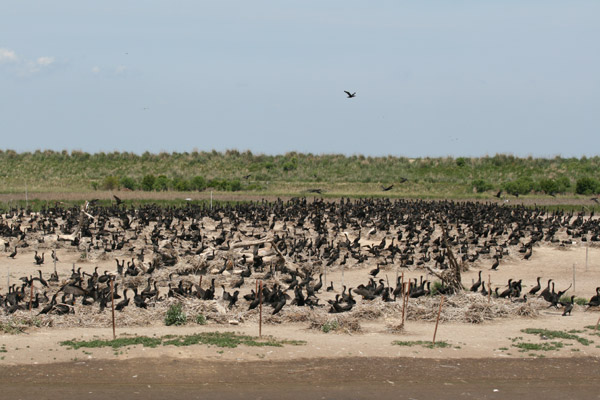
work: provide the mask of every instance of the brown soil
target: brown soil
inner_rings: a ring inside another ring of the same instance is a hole
[[[596,358],[505,360],[473,359],[456,360],[397,358],[359,358],[321,359],[269,362],[217,362],[162,358],[158,359],[135,359],[124,361],[94,361],[72,362],[48,365],[22,365],[3,369],[0,376],[3,398],[12,399],[80,398],[103,399],[116,396],[128,398],[159,399],[259,399],[295,399],[340,398],[363,399],[403,398],[426,399],[430,398],[461,399],[467,398],[488,399],[525,398],[531,399],[599,398],[600,376],[597,372],[600,363]]]

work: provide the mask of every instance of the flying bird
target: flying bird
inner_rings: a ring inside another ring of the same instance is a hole
[[[356,92],[352,93],[351,93],[348,91],[343,91],[347,94],[347,98],[352,98],[356,96]]]
[[[381,186],[382,191],[388,191],[392,189],[394,185],[393,184],[387,187]]]
[[[120,198],[115,195],[113,195],[113,196],[115,200],[117,205],[119,205],[123,203],[123,202]]]

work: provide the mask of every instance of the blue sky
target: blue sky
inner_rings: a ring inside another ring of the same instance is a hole
[[[600,1],[309,1],[104,1],[100,2],[5,0],[0,8],[0,120],[2,148],[26,151],[39,149],[99,151],[172,151],[248,149],[256,153],[278,154],[290,151],[373,155],[428,156],[479,156],[506,153],[547,157],[596,155],[600,146]],[[343,90],[357,91],[357,98],[347,99]]]

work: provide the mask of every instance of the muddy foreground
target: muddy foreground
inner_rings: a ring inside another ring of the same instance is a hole
[[[330,399],[338,398],[359,399],[397,398],[428,399],[442,398],[447,399],[500,399],[517,398],[540,399],[600,399],[599,359],[593,358],[543,359],[460,359],[362,358],[317,359],[292,361],[224,362],[202,361],[163,358],[159,359],[134,359],[119,361],[98,360],[34,365],[3,366],[0,378],[3,399],[103,399],[115,397],[125,398],[162,399]]]

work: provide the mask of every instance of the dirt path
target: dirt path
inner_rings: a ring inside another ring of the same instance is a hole
[[[600,362],[597,358],[505,360],[475,359],[442,360],[438,359],[386,358],[359,358],[319,359],[271,362],[213,362],[165,358],[161,359],[134,359],[123,361],[92,361],[42,365],[16,366],[2,369],[0,380],[4,398],[11,399],[82,398],[91,399],[105,399],[109,396],[151,399],[247,399],[251,398],[272,399],[289,399],[346,398],[359,399],[398,398],[428,399],[432,398],[491,399],[523,398],[534,399],[557,399],[572,398],[599,399],[600,376],[597,372]]]

